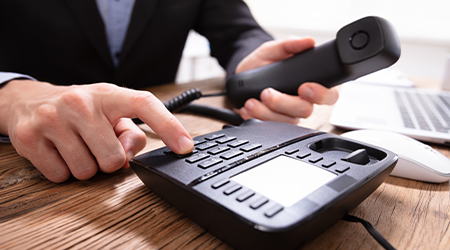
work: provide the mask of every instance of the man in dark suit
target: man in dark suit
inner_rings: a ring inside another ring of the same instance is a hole
[[[0,79],[0,134],[8,135],[19,154],[27,158],[51,181],[62,182],[72,174],[79,179],[89,179],[99,169],[105,172],[112,172],[122,167],[128,167],[128,160],[144,147],[146,140],[141,130],[135,126],[129,118],[139,117],[157,133],[167,146],[177,153],[187,153],[193,149],[192,139],[182,126],[151,93],[116,86],[140,88],[174,81],[188,31],[193,29],[208,38],[211,45],[211,53],[226,70],[228,76],[290,57],[294,54],[314,46],[314,41],[310,38],[275,41],[256,23],[246,5],[240,0],[131,0],[132,6],[126,33],[118,51],[112,51],[111,35],[108,31],[108,21],[102,13],[102,0],[6,0],[0,2],[0,72],[14,72],[13,77]],[[333,104],[337,99],[337,92],[309,82],[299,87],[299,96],[289,96],[272,89],[263,90],[260,101],[251,98],[239,112],[244,119],[255,118],[297,123],[299,118],[310,116],[314,104]]]

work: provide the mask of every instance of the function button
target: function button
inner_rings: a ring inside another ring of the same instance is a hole
[[[299,151],[299,149],[292,149],[285,152],[285,153],[290,155],[295,153]]]
[[[242,187],[241,185],[237,184],[233,186],[223,191],[223,192],[225,195],[229,195],[241,189]]]
[[[320,156],[316,156],[316,157],[309,160],[311,163],[316,163],[322,160],[324,158]]]
[[[238,147],[245,144],[249,142],[248,140],[239,140],[235,141],[231,143],[228,144],[228,146],[233,147]]]
[[[222,158],[226,160],[228,160],[235,157],[240,155],[244,153],[241,151],[234,150],[236,151],[232,151],[224,154],[220,156]]]
[[[209,143],[201,144],[202,145],[195,147],[199,150],[205,150],[213,147],[218,145],[217,143],[213,142],[207,142]]]
[[[307,157],[311,155],[311,153],[299,153],[301,154],[297,155],[297,159],[298,158],[302,159]]]
[[[332,160],[325,160],[322,164],[323,167],[328,168],[334,165],[335,163],[336,165],[336,162]]]
[[[194,163],[204,159],[208,158],[210,155],[206,153],[200,153],[195,155],[194,155],[187,159],[186,158],[186,162],[190,163]]]
[[[350,169],[350,167],[344,167],[346,166],[342,167],[339,167],[335,169],[336,171],[336,172],[340,173],[344,173],[346,171]]]
[[[357,31],[359,32],[354,33],[351,38],[350,41],[351,46],[355,49],[358,50],[363,49],[369,42],[369,35],[366,33],[362,31]]]
[[[214,148],[208,151],[206,151],[210,154],[211,154],[215,155],[226,151],[230,149],[231,148],[229,148],[225,146],[221,146]]]
[[[228,136],[226,137],[221,138],[217,140],[216,141],[216,142],[221,143],[221,144],[229,142],[236,139],[236,137]]]
[[[242,151],[248,152],[253,150],[262,146],[261,144],[251,144],[249,145],[248,145],[244,147],[241,148]]]
[[[223,162],[223,160],[221,159],[216,158],[212,158],[212,159],[207,160],[199,164],[198,166],[204,169],[208,168],[216,164]]]
[[[215,135],[211,135],[207,137],[204,138],[207,140],[214,140],[225,136],[225,134],[213,134]]]
[[[259,208],[268,202],[268,199],[264,197],[262,197],[260,198],[251,204],[250,207],[253,209],[257,209]]]
[[[242,202],[253,196],[255,193],[254,191],[250,190],[248,190],[248,191],[237,197],[236,200],[239,200],[237,201]]]
[[[283,210],[283,206],[282,206],[278,204],[277,204],[271,208],[264,213],[264,215],[270,218],[277,214],[278,213]]]
[[[218,187],[224,186],[224,185],[229,183],[231,181],[228,179],[223,179],[215,183],[213,183],[211,187],[215,189],[220,188]]]
[[[204,140],[200,140],[202,141],[198,140],[193,140],[194,144],[194,146],[198,146],[197,145],[207,142]]]

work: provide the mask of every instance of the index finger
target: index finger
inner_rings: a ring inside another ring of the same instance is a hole
[[[139,118],[155,131],[165,144],[173,151],[178,154],[185,154],[191,152],[194,146],[192,139],[188,133],[178,120],[169,112],[159,99],[158,99],[151,93],[147,91],[140,91],[117,87],[102,97],[102,109],[109,120],[113,123],[123,117],[132,118]]]

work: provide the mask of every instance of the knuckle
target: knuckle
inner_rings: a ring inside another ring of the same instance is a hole
[[[174,131],[173,128],[178,125],[178,120],[172,114],[168,112],[168,113],[163,115],[159,117],[157,124],[163,125],[162,128],[169,131]]]
[[[108,93],[117,89],[118,88],[119,88],[118,86],[113,84],[102,82],[100,83],[96,83],[89,86],[95,88],[96,91],[102,93]]]
[[[159,101],[153,94],[147,91],[136,91],[138,92],[134,95],[133,96],[131,100],[133,107],[137,110],[147,107],[153,104],[157,101]]]
[[[68,107],[70,111],[71,110],[77,113],[81,114],[85,116],[91,116],[93,112],[92,113],[93,108],[92,101],[85,93],[80,91],[80,89],[73,89],[75,90],[71,91],[65,93],[61,95],[61,99],[60,99],[64,107]]]
[[[43,175],[48,179],[53,182],[57,183],[61,183],[65,181],[70,178],[70,173],[69,173],[65,171],[58,171],[60,172],[55,172],[51,174]]]
[[[269,41],[264,43],[259,47],[259,51],[262,53],[266,53],[266,52],[271,50],[273,47],[275,43],[275,41]]]
[[[108,173],[114,172],[115,171],[122,167],[126,162],[127,158],[126,158],[125,154],[113,154],[108,157],[99,161],[100,168],[105,172]]]
[[[72,172],[73,176],[79,180],[85,180],[89,179],[94,176],[97,172],[97,166],[95,165],[93,166],[86,166],[86,167],[82,169],[78,169],[75,173],[75,171]]]
[[[300,109],[300,117],[306,118],[310,116],[312,114],[313,110],[313,105],[302,105]]]
[[[144,147],[147,139],[146,134],[141,130],[137,130],[135,135],[136,137],[136,141],[141,142],[143,142],[144,143]]]
[[[17,140],[19,144],[24,145],[31,145],[35,143],[35,142],[39,140],[39,138],[38,134],[36,130],[31,124],[31,123],[27,121],[28,122],[21,122],[16,125],[13,131],[13,137]]]
[[[43,104],[36,108],[35,113],[36,122],[41,123],[44,125],[55,124],[59,119],[59,114],[57,109],[54,105],[48,104]]]

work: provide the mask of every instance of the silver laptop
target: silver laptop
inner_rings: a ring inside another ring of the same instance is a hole
[[[436,91],[411,87],[382,85],[376,84],[368,84],[363,81],[356,81],[343,84],[340,91],[340,97],[334,108],[330,120],[330,124],[347,129],[376,129],[394,131],[422,141],[442,144],[450,146],[450,91]]]

